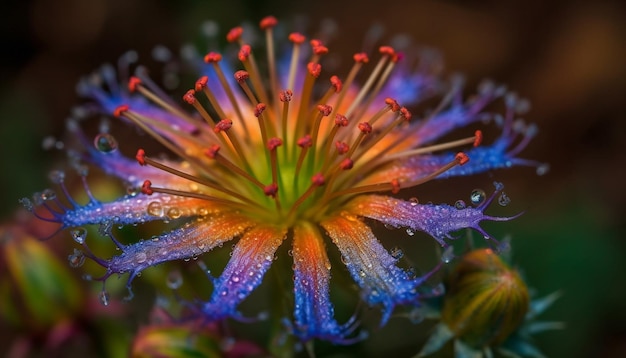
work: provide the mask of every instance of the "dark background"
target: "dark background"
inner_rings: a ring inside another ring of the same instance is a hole
[[[45,175],[59,155],[42,150],[41,140],[48,135],[60,137],[71,106],[79,101],[74,91],[76,80],[105,62],[115,61],[125,50],[136,49],[142,58],[149,58],[150,50],[159,43],[175,49],[188,39],[196,38],[203,19],[218,20],[222,33],[245,20],[255,23],[266,14],[291,21],[294,15],[305,15],[312,27],[328,16],[339,23],[340,34],[329,47],[347,57],[357,50],[363,35],[373,24],[383,24],[389,34],[400,32],[409,34],[418,43],[438,48],[445,58],[446,70],[465,73],[470,90],[485,76],[505,84],[532,102],[533,108],[524,118],[537,123],[541,131],[522,156],[550,163],[551,172],[538,178],[532,169],[520,168],[496,174],[497,179],[505,183],[514,208],[528,210],[523,217],[506,225],[494,226],[493,234],[513,236],[514,261],[521,267],[529,284],[543,295],[560,289],[564,295],[544,317],[566,322],[567,329],[537,336],[538,345],[551,357],[626,357],[626,245],[624,236],[626,125],[624,106],[626,99],[626,6],[620,1],[417,1],[316,1],[314,6],[290,1],[216,1],[36,0],[4,4],[0,20],[0,171],[0,216],[7,219],[20,198],[48,186]],[[449,183],[427,184],[418,194],[427,200],[451,202],[466,197],[474,186],[490,187],[491,176],[485,175]]]

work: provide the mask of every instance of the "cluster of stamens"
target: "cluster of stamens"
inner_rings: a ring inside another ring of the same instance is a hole
[[[200,77],[193,88],[184,94],[183,101],[195,109],[195,116],[163,97],[151,83],[139,77],[132,77],[128,85],[129,91],[139,93],[188,124],[194,129],[189,131],[157,121],[125,105],[119,106],[113,114],[129,119],[190,165],[191,171],[184,172],[147,156],[143,149],[138,150],[136,158],[141,165],[149,165],[201,185],[194,190],[154,187],[147,177],[142,189],[145,194],[161,193],[205,199],[255,214],[260,219],[291,223],[301,219],[320,219],[334,203],[341,203],[355,194],[386,191],[397,193],[400,189],[414,186],[433,179],[455,166],[465,164],[470,158],[460,151],[452,161],[429,174],[413,181],[391,178],[384,182],[360,184],[369,173],[398,159],[466,145],[479,145],[482,139],[480,131],[465,139],[418,149],[408,146],[412,138],[398,129],[411,120],[412,114],[390,97],[379,103],[375,101],[401,55],[388,45],[379,47],[380,58],[360,88],[354,85],[357,76],[370,60],[364,52],[353,55],[354,63],[343,81],[336,75],[331,76],[326,91],[317,91],[322,71],[321,58],[330,50],[318,39],[311,40],[311,55],[303,72],[301,60],[305,38],[297,32],[287,36],[293,45],[286,80],[286,88],[282,88],[275,57],[273,29],[277,22],[272,16],[261,20],[260,28],[265,31],[269,78],[262,76],[250,46],[242,38],[242,27],[233,28],[226,38],[239,46],[238,58],[245,69],[234,72],[234,79],[240,89],[233,88],[221,65],[222,54],[209,52],[203,59],[215,72],[214,83],[206,76]],[[378,112],[369,108],[379,106]]]

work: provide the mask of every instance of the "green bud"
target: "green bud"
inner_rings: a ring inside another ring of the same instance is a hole
[[[442,320],[456,337],[473,346],[480,347],[491,345],[497,345],[505,341],[508,336],[516,330],[523,321],[529,306],[529,297],[528,288],[516,271],[512,269],[495,253],[489,249],[478,249],[465,254],[446,280],[447,288],[442,311]]]

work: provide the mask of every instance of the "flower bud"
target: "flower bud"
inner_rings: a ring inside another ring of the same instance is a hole
[[[471,345],[478,347],[489,345],[497,345],[505,341],[508,336],[517,329],[522,322],[529,307],[529,295],[527,287],[517,272],[509,267],[496,253],[489,249],[478,249],[464,255],[447,279],[447,285],[448,291],[445,296],[442,312],[442,320],[454,334],[458,338]]]

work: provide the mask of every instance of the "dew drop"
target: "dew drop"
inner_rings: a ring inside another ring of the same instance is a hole
[[[148,204],[147,211],[148,214],[154,216],[158,217],[162,217],[163,215],[163,209],[162,204],[158,201],[153,201]]]
[[[167,212],[167,216],[172,219],[177,219],[181,217],[182,213],[180,209],[176,207],[171,207]]]
[[[407,235],[412,236],[416,235],[415,234],[415,231],[411,228],[406,228],[406,231]]]
[[[179,270],[174,270],[169,273],[166,279],[166,283],[167,287],[173,290],[175,290],[181,287],[183,282],[183,278]]]
[[[109,293],[106,291],[104,290],[100,292],[98,297],[102,305],[107,306],[109,305],[110,299]]]
[[[62,171],[58,170],[54,170],[50,172],[48,176],[52,183],[56,184],[60,184],[64,181],[65,177],[65,173]]]
[[[455,203],[455,208],[461,210],[466,208],[466,204],[465,201],[461,200],[457,200]]]
[[[471,203],[475,205],[478,205],[484,201],[486,197],[485,191],[481,189],[475,189],[471,192],[470,197]]]
[[[417,206],[419,203],[418,198],[414,197],[411,197],[409,200],[411,206]]]
[[[542,164],[537,167],[536,172],[537,175],[542,176],[546,174],[549,170],[550,169],[548,164]]]
[[[103,153],[110,153],[114,151],[118,148],[118,144],[115,138],[111,134],[107,133],[99,133],[94,139],[94,145],[97,150]]]
[[[447,247],[442,254],[441,258],[442,262],[446,263],[446,264],[451,262],[454,258],[455,256],[454,251],[454,247],[451,245]]]
[[[511,201],[511,199],[505,194],[507,193],[502,192],[499,197],[498,200],[499,205],[503,206],[507,206]]]
[[[70,267],[75,268],[81,267],[84,263],[85,262],[85,258],[84,254],[81,250],[75,249],[74,248],[74,253],[68,256],[68,259]]]
[[[393,258],[398,259],[402,258],[404,254],[401,248],[400,248],[396,246],[391,249],[390,253]]]
[[[81,245],[84,244],[87,234],[86,230],[83,228],[78,228],[73,230],[72,231],[71,229],[70,234],[74,241]]]
[[[52,200],[56,198],[56,193],[51,189],[46,189],[41,192],[40,196],[43,201],[47,201]]]
[[[144,252],[140,252],[135,255],[135,262],[139,264],[144,263],[147,259],[147,254]]]
[[[138,195],[141,191],[138,187],[133,186],[129,186],[126,188],[126,192],[129,196],[134,197]]]

